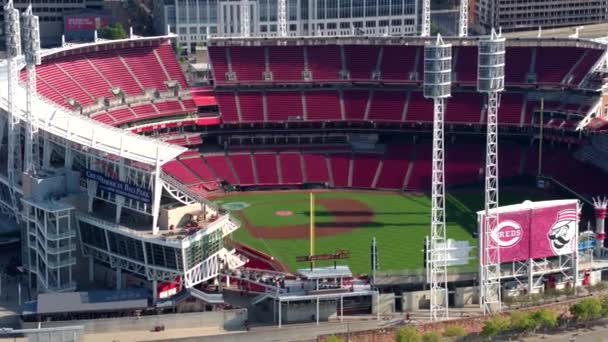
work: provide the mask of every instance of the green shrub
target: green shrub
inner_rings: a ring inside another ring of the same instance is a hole
[[[533,320],[535,329],[539,328],[544,330],[554,328],[557,326],[558,320],[557,316],[555,312],[547,309],[539,309],[539,310],[531,314],[531,319]]]
[[[601,302],[602,314],[601,312],[602,317],[608,317],[608,296],[603,296],[600,301]]]
[[[466,333],[464,328],[460,326],[454,325],[445,328],[443,335],[445,337],[462,337],[466,336]]]
[[[496,315],[489,320],[485,322],[485,323],[480,334],[484,337],[494,337],[498,335],[502,334],[508,331],[510,327],[509,319],[500,315]]]
[[[324,340],[327,342],[344,342],[345,340],[343,338],[333,335],[328,337]]]
[[[602,305],[597,298],[586,298],[570,307],[570,312],[576,320],[583,321],[588,321],[600,318],[602,315]]]
[[[395,338],[396,342],[419,342],[421,341],[421,337],[419,333],[415,327],[411,326],[407,326],[401,328],[397,330]]]
[[[422,341],[425,342],[439,342],[441,341],[441,337],[440,334],[434,331],[430,331],[432,332],[428,332],[422,335]]]
[[[536,327],[536,323],[531,314],[524,312],[516,311],[511,314],[510,320],[511,322],[511,328],[518,332],[524,332],[532,330]]]

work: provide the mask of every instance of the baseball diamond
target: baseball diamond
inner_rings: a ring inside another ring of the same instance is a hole
[[[316,232],[316,252],[321,253],[334,252],[338,247],[351,251],[351,259],[340,261],[347,264],[356,273],[365,274],[370,273],[369,250],[372,237],[378,238],[380,269],[384,271],[411,269],[421,269],[423,265],[423,247],[425,236],[428,235],[430,198],[425,194],[352,190],[354,191],[325,191],[316,193]],[[216,200],[222,203],[247,202],[250,206],[233,212],[241,221],[244,227],[233,234],[234,240],[274,257],[292,271],[307,266],[295,261],[296,256],[308,254],[309,224],[308,191],[266,191],[247,193],[233,193]],[[476,229],[475,213],[483,200],[475,190],[462,189],[447,195],[449,237],[458,240],[466,240],[475,245],[477,240],[473,233]],[[517,190],[504,191],[502,201],[507,204],[521,202],[522,193]],[[289,216],[275,216],[276,210],[288,210],[294,214]],[[532,194],[535,199],[540,194]],[[320,262],[320,265],[331,264]]]

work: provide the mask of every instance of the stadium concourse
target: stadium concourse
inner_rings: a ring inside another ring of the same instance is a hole
[[[41,293],[72,291],[96,282],[118,288],[133,286],[149,288],[155,308],[171,310],[196,306],[183,303],[185,297],[197,298],[198,309],[223,303],[223,297],[213,292],[225,286],[260,293],[249,309],[263,319],[273,321],[273,309],[278,302],[278,316],[289,322],[325,319],[337,313],[375,313],[406,304],[380,304],[380,293],[371,287],[369,277],[360,277],[345,267],[317,268],[311,272],[284,268],[274,256],[230,238],[244,223],[212,201],[234,191],[300,190],[362,190],[426,193],[430,189],[432,102],[422,96],[424,46],[430,39],[382,37],[215,38],[208,45],[213,78],[212,85],[190,86],[172,49],[173,35],[70,45],[43,51],[41,64],[36,66],[37,95],[34,100],[33,122],[39,130],[38,171],[15,183],[0,172],[0,202],[6,213],[19,212],[12,200],[16,197],[31,209],[25,218],[23,262]],[[560,193],[589,201],[592,196],[608,193],[608,185],[600,181],[608,170],[606,155],[604,88],[606,45],[589,39],[507,39],[506,62],[506,90],[501,94],[499,114],[500,153],[499,176],[523,190],[536,187],[539,179]],[[453,90],[446,107],[446,184],[451,187],[477,185],[483,180],[486,111],[484,96],[476,92],[478,38],[445,38],[453,47]],[[27,71],[18,63],[15,112],[10,115],[24,120]],[[51,216],[59,209],[77,220],[64,230],[39,232],[36,223],[66,218]],[[386,291],[424,288],[423,280],[388,285]],[[22,142],[5,133],[1,152],[8,156],[8,146]],[[7,77],[2,77],[2,110],[8,111]],[[13,167],[11,158],[1,158],[2,170]],[[405,246],[412,250],[423,247],[417,243]],[[55,239],[66,239],[57,246]]]

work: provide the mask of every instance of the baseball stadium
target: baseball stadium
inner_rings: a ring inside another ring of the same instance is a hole
[[[606,194],[608,101],[605,95],[608,44],[605,39],[561,38],[505,38],[494,32],[488,37],[319,36],[301,37],[213,37],[207,45],[210,81],[198,85],[177,59],[176,34],[68,44],[52,49],[40,49],[34,18],[24,21],[20,30],[19,12],[6,6],[8,59],[0,80],[0,206],[4,217],[21,229],[21,263],[39,299],[99,287],[125,291],[137,286],[150,301],[143,310],[174,310],[189,296],[206,306],[225,305],[222,288],[255,294],[248,312],[278,323],[327,318],[335,314],[431,309],[433,319],[459,303],[460,288],[474,289],[481,285],[484,296],[470,302],[493,311],[501,296],[559,286],[586,286],[602,278],[606,203],[597,197]],[[540,234],[554,246],[544,254],[525,252],[500,260],[494,252],[536,236],[533,230],[545,225],[533,215],[551,206],[559,207],[555,222],[575,222],[568,233],[558,232],[555,224]],[[526,221],[507,228],[496,220],[505,212],[527,211]],[[468,246],[463,255],[448,262],[448,240]],[[31,317],[57,319],[66,312],[28,308]],[[410,293],[428,293],[429,304],[419,304]],[[583,235],[592,236],[593,244],[581,245]],[[487,69],[504,70],[488,76]],[[274,302],[281,307],[272,317]]]

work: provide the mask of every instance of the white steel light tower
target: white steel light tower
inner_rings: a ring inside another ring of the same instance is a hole
[[[287,35],[287,11],[286,0],[278,0],[278,32],[280,37],[286,37]]]
[[[460,0],[459,32],[459,37],[466,37],[468,34],[468,0]]]
[[[421,36],[426,37],[430,36],[431,32],[431,7],[430,0],[423,0],[422,3],[422,13],[421,32]]]
[[[17,59],[21,54],[21,35],[20,28],[19,11],[14,8],[12,0],[9,0],[4,7],[5,29],[7,53],[8,93],[8,111],[7,116],[8,130],[8,149],[7,172],[10,195],[14,213],[17,221],[19,222],[19,207],[15,189],[17,186],[17,179],[20,175],[21,165],[21,134],[19,124],[20,120],[17,114],[16,97],[15,91],[18,84],[18,78]]]
[[[482,246],[480,253],[481,257],[480,284],[481,304],[485,314],[501,311],[500,260],[500,247],[492,237],[492,231],[499,221],[497,210],[499,201],[498,174],[498,144],[497,117],[499,105],[499,92],[504,90],[505,38],[492,30],[491,35],[479,41],[478,76],[477,88],[478,92],[487,94],[488,102],[486,107],[487,111],[487,142],[485,178],[485,212],[482,224],[483,230],[481,238]]]
[[[241,3],[241,33],[243,37],[249,37],[250,35],[250,4],[248,0],[242,0]]]
[[[424,53],[424,84],[423,89],[424,97],[434,99],[434,114],[432,160],[432,201],[430,246],[427,260],[430,279],[426,279],[430,284],[431,291],[430,300],[430,320],[448,319],[447,263],[445,213],[444,170],[444,125],[445,99],[451,96],[451,73],[452,57],[451,44],[445,44],[438,34],[436,41],[425,46]]]
[[[33,15],[32,11],[32,7],[30,4],[23,15],[24,35],[24,50],[27,72],[27,80],[28,86],[26,100],[26,125],[25,148],[24,154],[25,156],[25,172],[34,174],[37,168],[36,166],[39,161],[38,131],[37,126],[33,123],[32,100],[36,93],[36,65],[41,65],[40,46],[40,40],[39,21],[38,16]]]

